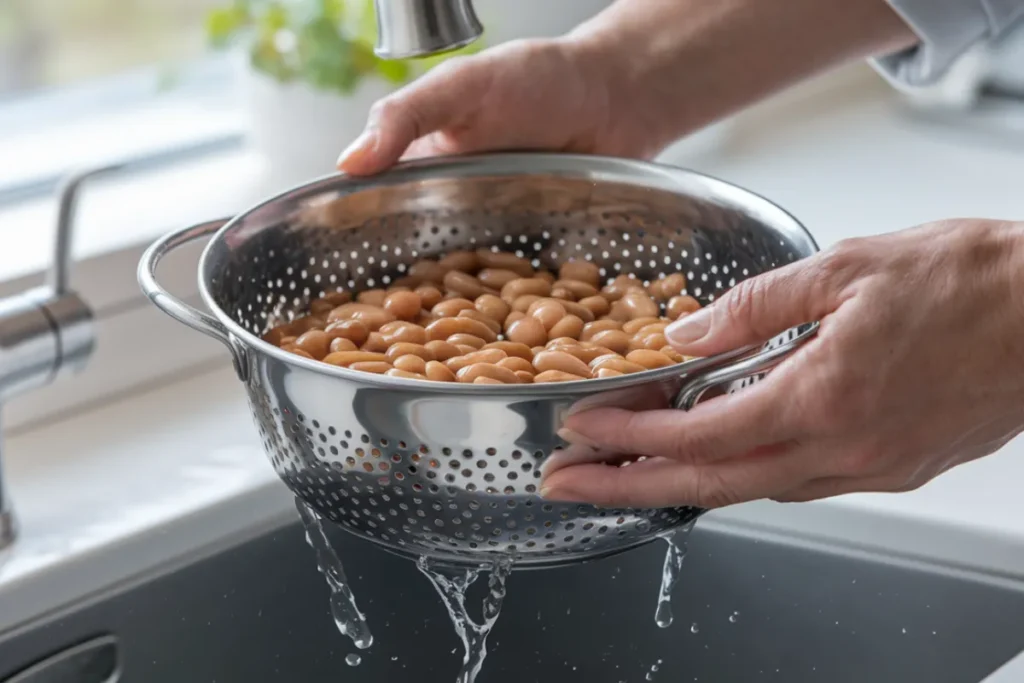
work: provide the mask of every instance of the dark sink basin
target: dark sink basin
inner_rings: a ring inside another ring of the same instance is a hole
[[[615,558],[577,567],[514,574],[479,683],[664,681],[882,683],[976,683],[1024,648],[1024,585],[771,541],[697,528],[674,599],[676,622],[668,629],[659,629],[653,619],[664,545],[650,545]],[[338,531],[333,535],[377,641],[355,668],[345,664],[353,645],[336,631],[328,611],[328,591],[297,524],[191,561],[157,576],[150,576],[0,638],[0,681],[43,658],[94,637],[110,634],[117,638],[125,683],[271,683],[455,681],[462,650],[436,593],[412,564]],[[54,683],[80,683],[77,679],[56,678]]]

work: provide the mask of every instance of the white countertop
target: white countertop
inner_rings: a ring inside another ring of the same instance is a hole
[[[81,595],[182,556],[191,549],[279,522],[293,514],[289,497],[260,450],[241,385],[234,379],[226,354],[221,365],[12,438],[6,443],[7,471],[23,532],[8,562],[0,568],[0,632]],[[767,195],[803,219],[824,247],[842,238],[891,230],[934,219],[958,215],[1024,218],[1024,195],[1019,189],[1024,154],[1011,148],[973,144],[912,123],[896,115],[884,86],[878,85],[879,96],[845,103],[846,96],[821,88],[776,101],[734,122],[726,147],[703,156],[688,157],[682,147],[665,156]],[[803,505],[754,503],[712,513],[701,524],[734,524],[826,538],[1024,577],[1024,499],[1018,491],[1024,479],[1024,441],[1014,441],[995,456],[955,469],[918,491],[897,495],[855,495]]]

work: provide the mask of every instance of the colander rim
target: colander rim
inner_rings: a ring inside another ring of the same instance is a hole
[[[716,367],[743,355],[755,358],[765,352],[750,353],[750,347],[708,357],[698,358],[661,368],[616,377],[585,379],[555,383],[484,385],[401,378],[356,371],[295,355],[265,341],[239,324],[214,301],[206,275],[211,252],[235,226],[263,208],[327,186],[338,187],[347,183],[356,190],[378,186],[384,181],[401,182],[403,175],[414,181],[417,174],[434,169],[490,164],[497,175],[503,167],[525,159],[540,165],[553,162],[574,166],[582,170],[602,168],[624,172],[656,173],[669,180],[698,180],[727,196],[742,198],[743,202],[775,214],[781,219],[776,227],[806,241],[811,250],[803,258],[818,252],[820,248],[810,231],[792,213],[760,194],[703,172],[659,162],[589,154],[520,151],[516,152],[488,152],[436,157],[404,161],[375,176],[353,176],[338,172],[327,174],[293,186],[267,198],[234,215],[215,231],[201,252],[197,271],[199,293],[206,307],[237,341],[249,351],[256,351],[283,363],[316,373],[373,387],[414,391],[428,389],[436,394],[502,398],[548,397],[569,394],[576,396],[595,394],[673,379],[681,381],[702,370]],[[794,343],[814,334],[815,330],[807,328],[792,339]]]

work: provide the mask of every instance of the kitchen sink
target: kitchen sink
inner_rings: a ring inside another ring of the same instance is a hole
[[[743,533],[719,524],[701,522],[690,538],[689,551],[674,598],[675,624],[663,629],[655,624],[654,615],[665,545],[659,542],[607,559],[575,567],[512,573],[503,612],[490,638],[490,653],[478,683],[553,681],[619,682],[624,681],[977,683],[1024,648],[1024,583],[851,551]],[[337,631],[329,613],[328,592],[297,522],[228,546],[204,551],[162,570],[0,635],[0,682],[70,647],[94,653],[86,667],[69,666],[50,677],[22,676],[17,683],[270,683],[456,681],[462,649],[439,598],[415,565],[339,530],[330,531],[376,639],[357,667],[345,663],[354,646]],[[480,606],[471,591],[470,608]]]

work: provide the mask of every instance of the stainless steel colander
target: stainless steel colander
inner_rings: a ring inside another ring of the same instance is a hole
[[[569,257],[594,261],[608,279],[627,272],[647,281],[677,271],[687,275],[689,293],[706,304],[743,279],[812,254],[818,247],[799,222],[769,201],[724,182],[684,170],[637,161],[574,155],[522,153],[485,155],[413,162],[372,178],[327,177],[288,191],[230,220],[213,221],[168,235],[150,247],[138,268],[141,287],[156,305],[178,320],[225,343],[246,388],[255,422],[274,469],[295,495],[334,522],[393,551],[462,563],[488,562],[495,554],[515,555],[517,567],[551,566],[599,557],[634,547],[688,523],[704,511],[698,508],[610,509],[545,501],[537,493],[541,463],[565,445],[556,434],[567,411],[584,403],[638,408],[691,407],[709,387],[731,392],[758,379],[816,331],[814,325],[792,330],[763,346],[634,375],[561,384],[488,386],[434,383],[360,373],[301,358],[260,340],[267,328],[301,313],[310,300],[330,291],[385,286],[418,259],[468,247],[513,251],[553,270]],[[212,317],[175,299],[158,285],[154,272],[160,258],[180,245],[213,234],[199,263],[199,288]]]

